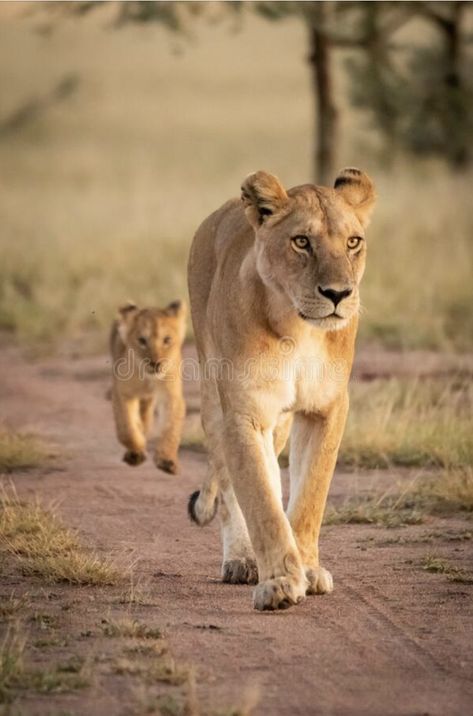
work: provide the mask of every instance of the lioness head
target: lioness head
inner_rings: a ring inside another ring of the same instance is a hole
[[[343,328],[359,309],[359,285],[364,271],[366,254],[365,228],[368,224],[375,200],[374,186],[368,176],[358,169],[346,168],[338,175],[333,189],[306,184],[286,191],[277,178],[263,171],[259,171],[247,177],[242,186],[242,198],[248,220],[255,230],[257,269],[263,282],[277,291],[284,293],[301,319],[327,330]]]
[[[152,308],[139,308],[132,302],[118,309],[118,331],[121,339],[128,348],[134,351],[138,359],[144,366],[147,372],[160,376],[164,376],[171,363],[180,357],[180,350],[185,334],[186,308],[182,301],[178,300],[171,303],[164,309]]]

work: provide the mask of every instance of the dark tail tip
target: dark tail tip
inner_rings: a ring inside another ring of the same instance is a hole
[[[197,524],[200,524],[196,516],[195,511],[195,505],[198,499],[200,494],[199,489],[190,495],[188,503],[188,514],[190,519]]]

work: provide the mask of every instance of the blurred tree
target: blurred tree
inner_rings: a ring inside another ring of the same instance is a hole
[[[473,2],[424,2],[410,3],[417,16],[427,21],[436,31],[428,45],[403,45],[379,41],[380,20],[384,10],[383,3],[364,3],[362,20],[371,39],[367,44],[363,55],[351,64],[352,89],[351,96],[354,103],[372,114],[375,127],[381,131],[391,152],[396,146],[425,156],[436,155],[445,157],[454,170],[464,168],[470,163],[473,126],[473,63],[466,50],[469,39],[465,30],[467,12],[473,11]],[[408,55],[405,61],[399,59]]]
[[[330,181],[335,171],[339,126],[339,111],[335,99],[336,94],[334,80],[334,51],[338,49],[352,49],[364,53],[369,49],[380,56],[386,52],[391,35],[410,19],[415,12],[414,3],[382,2],[346,2],[334,0],[315,2],[282,2],[276,1],[254,2],[254,8],[263,16],[272,20],[278,20],[289,15],[298,16],[302,19],[307,29],[309,48],[308,59],[311,71],[315,106],[315,130],[314,175],[316,180],[325,183]],[[382,82],[378,80],[376,84],[378,92],[369,97],[371,101],[385,105],[388,92],[381,92]],[[379,111],[386,124],[389,120],[390,111]]]
[[[470,145],[473,126],[473,111],[472,68],[465,51],[466,38],[463,25],[467,12],[473,8],[473,2],[443,1],[371,2],[367,0],[348,2],[340,0],[300,1],[268,0],[248,3],[237,0],[223,3],[203,2],[181,2],[137,0],[133,2],[115,2],[115,24],[159,22],[175,32],[190,36],[193,19],[200,14],[214,12],[241,13],[249,7],[268,20],[276,21],[291,16],[298,16],[306,26],[309,46],[308,61],[310,66],[315,108],[314,179],[325,184],[334,176],[339,140],[339,109],[337,105],[334,77],[334,51],[341,49],[355,50],[347,65],[351,78],[350,97],[354,104],[370,113],[388,148],[387,156],[393,156],[397,146],[417,153],[443,155],[456,168],[465,166],[471,159]],[[435,26],[439,40],[425,47],[407,46],[408,61],[403,63],[398,60],[406,51],[406,46],[394,41],[393,36],[403,25],[415,17],[421,17]],[[101,2],[80,1],[71,3],[45,3],[51,11],[83,15],[105,4]]]

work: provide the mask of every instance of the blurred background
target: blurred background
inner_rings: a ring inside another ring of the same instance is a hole
[[[186,294],[186,259],[193,233],[203,218],[230,197],[238,194],[241,181],[250,171],[262,168],[277,174],[286,186],[312,181],[331,184],[338,168],[352,164],[366,170],[377,183],[379,202],[369,234],[369,257],[362,295],[364,307],[360,338],[362,344],[398,349],[472,350],[473,342],[473,216],[471,212],[473,144],[473,10],[471,2],[255,2],[0,3],[0,328],[7,339],[25,343],[38,351],[87,353],[105,349],[107,330],[118,304],[128,299],[156,305]]]

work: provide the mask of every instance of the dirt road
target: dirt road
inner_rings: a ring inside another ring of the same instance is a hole
[[[51,439],[61,451],[57,469],[34,471],[14,477],[20,495],[36,493],[44,500],[59,499],[63,519],[81,531],[88,542],[108,554],[136,559],[135,578],[148,585],[158,606],[141,612],[164,627],[176,658],[196,666],[201,697],[214,707],[238,703],[245,688],[255,684],[261,696],[256,713],[270,716],[322,714],[326,716],[466,715],[473,713],[473,587],[449,582],[444,575],[427,573],[419,566],[427,545],[405,539],[427,529],[424,525],[402,529],[403,543],[386,543],[393,530],[357,525],[325,527],[322,536],[322,556],[334,575],[335,590],[332,595],[308,598],[302,605],[281,613],[256,613],[251,607],[251,587],[223,585],[219,581],[220,554],[217,522],[202,530],[190,524],[186,514],[187,497],[199,484],[205,471],[205,455],[182,450],[182,475],[173,477],[157,471],[150,460],[138,469],[124,465],[114,436],[110,404],[103,398],[108,384],[106,358],[74,360],[58,358],[26,363],[15,350],[6,348],[0,356],[1,391],[1,418],[12,426],[31,429]],[[122,686],[111,678],[93,695],[62,696],[61,707],[80,714],[123,714],[126,700]],[[464,561],[472,545],[439,541],[435,549]],[[86,589],[77,589],[70,623],[81,620],[91,598]],[[339,499],[350,490],[355,477],[336,472],[331,499]],[[47,701],[30,701],[20,713],[52,713]],[[198,412],[198,393],[194,382],[186,385],[190,415]],[[445,522],[431,522],[427,528],[445,529]],[[384,473],[377,479],[388,482],[393,477]]]

